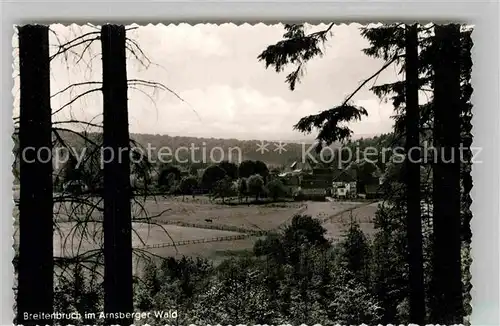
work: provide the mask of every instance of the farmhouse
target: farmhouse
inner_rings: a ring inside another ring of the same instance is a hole
[[[357,185],[356,180],[353,175],[345,170],[333,170],[332,185],[332,196],[339,198],[356,197],[357,193],[356,189]]]
[[[331,194],[334,174],[333,170],[329,168],[312,168],[309,164],[300,169],[296,169],[291,172],[282,174],[282,181],[290,178],[294,178],[294,184],[296,184],[296,192],[297,197],[316,198],[324,199],[326,196]],[[296,167],[295,163],[290,167],[292,168]]]
[[[355,171],[325,167],[312,166],[309,162],[300,162],[296,161],[277,176],[282,181],[286,188],[287,194],[293,194],[297,197],[303,197],[308,198],[321,196],[325,197],[330,196],[337,198],[355,198],[359,196],[371,198],[376,198],[380,196],[380,191],[379,186],[381,182],[379,176],[374,175],[370,178],[364,180],[360,183],[357,179]]]

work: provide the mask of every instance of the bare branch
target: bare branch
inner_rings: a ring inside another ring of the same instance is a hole
[[[80,94],[68,102],[58,109],[51,114],[54,115],[61,111],[65,108],[69,106],[77,100],[81,98],[86,95],[96,91],[100,91],[103,89],[101,88],[93,88],[95,89],[88,90]]]
[[[102,128],[102,125],[96,124],[94,123],[77,120],[63,120],[59,121],[56,121],[52,123],[53,125],[62,124],[83,124],[91,127]]]
[[[92,42],[91,43],[101,38],[99,37],[95,37],[95,38],[84,40],[81,41],[71,45],[72,46],[64,47],[60,47],[58,51],[50,57],[51,62],[55,57],[56,57],[61,54],[64,53],[73,48],[86,43],[88,42]],[[83,55],[83,54],[84,53],[80,54]],[[88,48],[87,46],[86,48]]]
[[[57,92],[50,96],[52,98],[68,90],[69,89],[79,86],[88,85],[98,84],[102,84],[102,82],[92,81],[88,81],[86,82],[74,83]]]
[[[151,63],[151,61],[149,58],[143,51],[137,43],[136,41],[129,38],[127,38],[126,41],[127,48],[142,65],[146,68],[148,68]],[[141,58],[141,57],[145,59],[147,63],[146,65]],[[137,50],[139,53],[138,55],[136,52]],[[127,46],[129,45],[129,42],[131,46]]]
[[[58,135],[57,131],[62,131],[72,133],[79,136],[80,137],[86,141],[90,143],[95,146],[99,147],[101,145],[99,145],[91,140],[87,137],[81,133],[77,131],[69,129],[57,127],[58,128],[52,128],[52,131],[55,133],[60,137],[60,135]],[[61,139],[62,141],[62,138]]]
[[[138,79],[129,79],[128,81],[128,85],[135,86],[143,86],[157,88],[168,91],[168,92],[172,94],[181,101],[187,104],[191,109],[197,116],[201,122],[201,118],[196,110],[186,101],[181,97],[174,91],[167,87],[163,84],[158,82],[144,80]]]

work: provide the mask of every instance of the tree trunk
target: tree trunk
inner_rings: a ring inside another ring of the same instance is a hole
[[[435,75],[434,98],[434,144],[438,152],[438,159],[433,166],[433,230],[434,234],[433,249],[433,258],[432,287],[433,299],[431,303],[431,318],[433,323],[448,324],[463,323],[463,311],[461,269],[461,242],[460,233],[461,229],[460,202],[460,158],[459,154],[460,136],[460,112],[461,108],[460,97],[460,25],[451,25],[435,26],[435,40],[436,52],[434,65]]]
[[[19,228],[20,232],[19,245],[18,285],[17,304],[17,324],[32,325],[39,323],[35,318],[25,318],[24,313],[53,313],[53,231],[52,218],[53,214],[52,163],[50,88],[50,75],[48,33],[48,26],[34,25],[27,25],[19,28],[20,84],[20,127],[19,131],[20,159],[20,207]],[[43,323],[50,324],[48,319]]]
[[[103,69],[103,129],[104,189],[104,260],[105,264],[104,277],[104,312],[109,313],[127,313],[133,311],[132,264],[131,211],[131,199],[129,143],[127,96],[126,52],[125,48],[126,34],[124,25],[103,25],[101,33]],[[131,319],[108,318],[107,323],[112,324],[128,325],[133,323]]]
[[[405,173],[407,190],[406,196],[407,206],[407,228],[410,298],[410,322],[422,325],[425,323],[425,301],[423,267],[422,230],[420,200],[420,152],[415,149],[420,147],[419,140],[419,125],[418,76],[418,24],[406,26],[405,44],[406,56],[405,60],[406,80],[406,114],[405,118],[406,136],[406,145],[407,157],[405,169]]]

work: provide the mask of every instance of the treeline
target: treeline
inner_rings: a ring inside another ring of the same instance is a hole
[[[194,197],[197,194],[209,194],[212,200],[220,198],[224,204],[227,198],[237,197],[240,203],[244,200],[248,203],[249,197],[253,198],[256,202],[263,198],[269,198],[275,201],[291,195],[286,189],[282,181],[277,178],[275,170],[270,171],[265,163],[261,161],[256,161],[246,160],[238,164],[226,161],[217,164],[213,164],[204,169],[199,170],[193,165],[188,171],[176,165],[165,165],[161,168],[156,180],[157,187],[161,192],[176,195],[190,195]]]

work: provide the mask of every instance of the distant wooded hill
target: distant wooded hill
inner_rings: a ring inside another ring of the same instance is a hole
[[[207,138],[184,136],[177,136],[146,134],[131,134],[131,138],[136,142],[136,146],[146,152],[149,148],[153,158],[158,160],[159,150],[165,159],[169,154],[175,156],[189,164],[193,158],[190,153],[194,153],[194,160],[208,162],[219,161],[223,152],[223,159],[237,163],[241,160],[261,160],[271,167],[278,167],[289,166],[295,161],[302,161],[303,153],[308,151],[313,144],[312,141],[282,143],[281,151],[277,141],[242,140],[234,139]],[[77,149],[90,144],[75,132],[67,131],[57,131],[63,141]],[[369,138],[361,138],[354,141],[349,146],[358,143],[363,147],[375,145],[379,146],[382,141],[387,139],[388,135],[382,135]],[[102,144],[102,133],[89,133],[84,136],[97,144]],[[339,148],[341,144],[333,144],[329,147],[334,149]],[[14,140],[17,146],[16,136]],[[309,153],[314,154],[313,150]],[[174,161],[173,163],[180,164]]]
[[[195,151],[196,160],[200,160],[204,148],[206,156],[209,162],[211,150],[215,159],[219,159],[221,149],[227,159],[231,152],[233,162],[238,163],[236,147],[241,151],[241,160],[260,160],[271,166],[289,166],[295,161],[301,161],[305,152],[309,151],[313,156],[315,151],[310,149],[314,141],[300,141],[283,143],[283,148],[280,150],[278,141],[241,140],[235,139],[207,138],[162,135],[142,134],[132,134],[130,137],[146,148],[148,145],[157,150],[163,147],[171,149],[173,153],[177,149],[183,147],[189,148],[192,146],[200,148]],[[357,146],[364,148],[370,146],[379,147],[390,138],[390,134],[386,134],[367,138],[360,138],[355,140],[347,146]],[[335,143],[330,146],[334,150],[341,147],[341,143]],[[179,156],[186,154],[187,150],[179,150]],[[264,150],[261,150],[261,144],[267,144]],[[329,152],[325,152],[326,157]]]
[[[193,152],[196,160],[211,161],[211,157],[215,160],[220,160],[222,152],[224,156],[224,160],[228,160],[237,163],[243,160],[259,160],[264,162],[269,165],[276,166],[289,165],[296,161],[301,159],[303,150],[306,151],[312,146],[312,142],[306,143],[282,143],[281,145],[276,141],[241,140],[235,139],[207,138],[144,134],[132,134],[130,137],[146,148],[149,144],[153,149],[168,148],[175,153],[175,150],[179,149],[178,156],[185,157]],[[187,150],[194,147],[194,150]],[[164,154],[167,150],[163,149]]]

